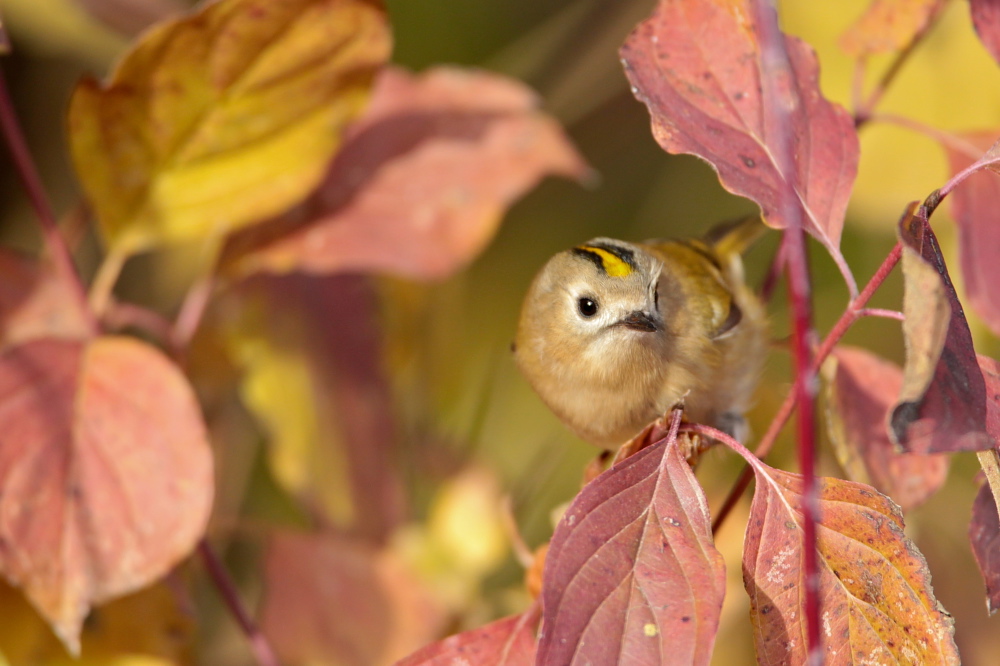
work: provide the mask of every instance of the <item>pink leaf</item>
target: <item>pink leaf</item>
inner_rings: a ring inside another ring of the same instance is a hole
[[[590,172],[554,121],[537,110],[537,98],[523,85],[496,75],[437,67],[418,77],[397,68],[386,68],[378,78],[368,111],[353,127],[318,192],[301,213],[308,219],[251,229],[234,239],[229,249],[232,258],[243,256],[237,270],[332,272],[361,271],[386,272],[413,278],[438,279],[454,273],[475,258],[492,238],[507,207],[549,173],[582,179]]]
[[[269,541],[265,563],[265,591],[261,611],[261,626],[285,663],[384,664],[411,652],[440,633],[446,619],[442,610],[407,566],[390,552],[359,541],[327,534],[311,534],[286,531],[274,534]]]
[[[953,622],[933,595],[929,571],[922,555],[904,533],[902,516],[894,502],[863,484],[822,477],[817,482],[820,521],[816,524],[824,657],[825,664],[893,663],[958,664],[958,655],[953,636]],[[758,664],[803,664],[809,661],[805,636],[801,476],[768,467],[758,461],[753,463],[758,478],[745,540],[743,561],[744,581],[750,600]]]
[[[994,0],[969,0],[972,19],[975,30],[984,46],[995,59],[1000,63],[1000,4]]]
[[[604,664],[673,663],[708,664],[716,635],[725,587],[724,564],[712,541],[705,497],[675,440],[668,444],[665,440],[626,459],[598,477],[577,496],[558,525],[546,558],[543,580],[543,627],[539,645],[538,664]]]
[[[159,578],[190,552],[205,530],[213,495],[212,459],[198,403],[183,373],[157,350],[133,338],[105,336],[82,342],[42,337],[6,350],[0,357],[0,535],[0,573],[22,589],[71,651],[77,651],[80,627],[91,605],[137,590]]]
[[[479,628],[454,635],[425,647],[406,658],[397,662],[395,666],[454,666],[458,664],[465,666],[533,666],[535,662],[536,644],[533,627],[537,624],[537,615],[530,610],[525,613],[501,619]]]
[[[887,429],[887,417],[903,382],[901,368],[863,349],[841,346],[836,349],[831,360],[823,368],[828,378],[829,412],[827,421],[834,449],[841,464],[852,480],[870,483],[897,502],[906,511],[922,503],[942,486],[947,477],[949,458],[942,454],[901,453],[897,451]]]
[[[767,106],[775,95],[768,88],[772,83],[761,68],[761,52],[748,1],[716,2],[686,2],[682,0],[661,0],[652,16],[637,26],[620,51],[626,72],[637,97],[649,107],[654,137],[667,152],[694,154],[706,160],[716,170],[725,189],[759,203],[766,221],[776,228],[784,228],[789,221],[782,219],[781,191],[787,187],[775,161],[775,140],[783,131],[791,134],[798,173],[788,182],[797,184],[798,201],[806,229],[821,241],[836,258],[848,199],[857,171],[859,146],[852,119],[842,108],[824,99],[819,89],[817,58],[810,47],[794,37],[785,37],[794,77],[789,90],[795,101],[792,127],[770,127]]]
[[[964,282],[968,305],[982,318],[996,335],[1000,335],[1000,293],[996,287],[1000,282],[1000,228],[1000,207],[996,203],[1000,198],[1000,176],[988,170],[982,170],[970,176],[951,193],[952,211],[957,223],[959,246],[959,264]],[[963,137],[976,151],[989,151],[999,134],[1000,130],[969,134]],[[951,146],[945,145],[953,176],[971,165],[976,160]]]

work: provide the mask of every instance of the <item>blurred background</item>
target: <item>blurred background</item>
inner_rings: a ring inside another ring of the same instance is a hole
[[[396,41],[394,62],[416,71],[444,63],[483,68],[522,80],[538,91],[543,108],[557,118],[600,178],[592,188],[550,179],[510,209],[492,245],[468,270],[440,284],[419,284],[386,278],[377,279],[385,372],[391,381],[410,531],[399,531],[400,553],[419,551],[421,538],[448,541],[452,532],[466,535],[442,561],[430,562],[426,549],[414,557],[435,586],[449,587],[448,574],[469,565],[459,593],[453,594],[449,630],[468,628],[524,608],[523,570],[511,554],[498,505],[508,495],[517,527],[532,549],[550,537],[554,512],[578,491],[583,468],[597,452],[568,433],[535,397],[514,368],[509,352],[521,298],[534,273],[552,253],[599,234],[627,239],[698,235],[718,221],[755,211],[754,204],[724,192],[710,167],[693,157],[666,155],[652,139],[646,109],[631,96],[616,51],[632,27],[652,10],[652,0],[509,0],[492,3],[461,0],[387,1]],[[79,242],[78,256],[85,271],[93,271],[101,249],[80,223],[80,195],[70,167],[63,124],[66,104],[75,81],[86,72],[102,77],[138,30],[186,5],[182,0],[0,0],[0,10],[14,50],[0,61],[52,201]],[[1000,128],[1000,70],[980,45],[970,25],[967,2],[951,2],[941,22],[907,64],[880,107],[949,131]],[[949,177],[943,151],[932,140],[899,128],[872,124],[861,132],[861,168],[841,245],[858,281],[863,285],[895,242],[894,226],[906,203],[925,196]],[[929,561],[938,598],[956,618],[957,640],[965,664],[994,664],[1000,648],[997,620],[987,618],[982,582],[969,552],[966,529],[974,491],[975,458],[956,455],[948,486],[907,518],[908,529]],[[825,95],[849,108],[853,62],[838,50],[835,39],[868,5],[862,0],[823,3],[789,0],[779,3],[784,29],[807,40],[819,51]],[[718,534],[731,582],[713,664],[749,664],[755,662],[739,566],[746,501]],[[128,265],[118,293],[170,313],[181,299],[185,253],[141,257]],[[216,530],[238,519],[243,527],[288,519],[289,512],[253,459],[238,462],[249,470],[232,514],[216,518]],[[6,155],[0,150],[0,233],[4,244],[29,250],[37,248],[37,228]],[[198,628],[199,663],[248,663],[238,636],[207,592],[201,600],[211,621]],[[822,335],[846,305],[847,291],[829,259],[813,244],[815,320]],[[789,386],[789,360],[776,343],[751,419],[754,433],[762,433]],[[897,323],[864,319],[845,339],[901,363],[904,349]],[[712,451],[697,471],[714,511],[741,468],[735,456]],[[230,549],[230,560],[251,599],[258,591],[253,547]],[[747,255],[751,282],[761,282],[778,241],[772,233]],[[948,260],[955,263],[954,230],[943,209],[933,221]],[[876,296],[873,306],[900,308],[901,282],[896,274]],[[775,341],[788,335],[782,284],[771,305]],[[980,353],[997,357],[1000,345],[968,311]],[[795,465],[789,440],[780,443],[770,463],[788,469]],[[842,475],[827,450],[822,461],[824,474]],[[874,80],[887,60],[875,58],[868,79]]]

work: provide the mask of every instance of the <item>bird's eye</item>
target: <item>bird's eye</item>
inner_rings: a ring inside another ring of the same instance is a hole
[[[593,317],[598,311],[598,303],[592,299],[587,297],[583,297],[578,300],[578,308],[581,315],[587,318]]]

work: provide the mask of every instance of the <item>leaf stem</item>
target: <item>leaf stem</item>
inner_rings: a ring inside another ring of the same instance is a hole
[[[248,640],[256,661],[261,666],[279,666],[281,665],[267,639],[253,620],[244,606],[235,585],[218,556],[206,540],[202,539],[198,545],[198,551],[209,574],[230,611],[237,621]]]
[[[982,151],[970,142],[950,132],[926,124],[911,118],[894,114],[874,114],[869,117],[871,121],[894,125],[919,133],[945,146],[963,154],[977,161],[982,155]]]
[[[112,303],[114,287],[129,255],[113,246],[103,259],[94,277],[89,294],[89,302],[91,310],[98,319],[102,318]]]
[[[179,360],[183,363],[189,346],[204,316],[212,296],[216,280],[211,272],[199,278],[188,290],[174,323],[171,339],[171,343]]]
[[[849,303],[844,312],[817,349],[813,359],[814,371],[818,372],[820,366],[853,323],[872,310],[864,307],[901,259],[902,246],[897,242],[881,265],[858,296]],[[754,455],[762,459],[769,453],[781,431],[793,412],[796,404],[796,390],[789,391],[767,430],[754,451]],[[713,533],[717,532],[748,486],[752,476],[752,470],[745,468],[724,501],[713,522]]]
[[[46,251],[53,260],[56,271],[79,303],[92,333],[96,335],[100,331],[97,319],[88,305],[85,287],[75,265],[69,249],[58,228],[55,217],[47,198],[15,111],[2,70],[0,68],[0,127],[23,187],[40,225]]]

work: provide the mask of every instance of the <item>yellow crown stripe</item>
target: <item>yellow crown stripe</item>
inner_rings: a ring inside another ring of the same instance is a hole
[[[610,277],[625,277],[631,274],[634,269],[625,261],[613,253],[603,248],[591,246],[581,246],[580,249],[596,255],[600,258],[604,270]]]

